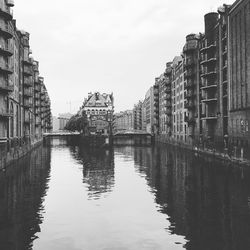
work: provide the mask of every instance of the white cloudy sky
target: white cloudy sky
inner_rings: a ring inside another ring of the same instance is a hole
[[[190,33],[203,32],[203,15],[210,11],[216,11],[218,7],[224,3],[231,4],[232,0],[178,0],[172,1],[166,0],[54,0],[15,0],[14,16],[17,20],[17,27],[30,32],[33,55],[40,63],[40,74],[45,77],[46,83],[52,102],[53,115],[64,112],[69,112],[71,103],[71,112],[76,112],[87,93],[92,91],[113,92],[115,97],[115,105],[116,111],[132,108],[134,103],[143,98],[147,90],[154,82],[154,78],[163,72],[167,61],[171,61],[175,55],[179,55],[185,42],[185,36]]]

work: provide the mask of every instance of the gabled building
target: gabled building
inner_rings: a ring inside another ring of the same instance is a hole
[[[83,112],[86,114],[89,122],[89,128],[91,133],[100,134],[111,134],[112,132],[113,115],[114,111],[114,99],[113,94],[105,94],[107,93],[102,94],[98,92],[94,92],[96,93],[89,93],[88,97],[84,102],[80,112],[83,116]]]

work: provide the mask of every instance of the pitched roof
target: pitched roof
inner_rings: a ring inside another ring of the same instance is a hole
[[[90,96],[89,97],[85,105],[83,106],[88,107],[108,107],[108,105],[112,102],[111,99],[110,95],[105,94],[101,94],[98,92],[95,93]]]

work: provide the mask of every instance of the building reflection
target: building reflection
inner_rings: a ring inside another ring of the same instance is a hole
[[[250,249],[250,171],[236,166],[229,166],[196,157],[191,153],[180,149],[176,150],[174,147],[148,148],[139,148],[134,148],[134,157],[136,170],[140,175],[144,175],[155,196],[155,200],[159,207],[160,212],[168,215],[170,225],[166,229],[168,233],[185,236],[188,242],[185,247],[191,250],[197,249],[210,250]]]
[[[76,144],[72,144],[70,148],[72,156],[83,166],[83,183],[87,185],[89,199],[97,199],[101,198],[105,194],[111,192],[114,186],[114,150],[111,148],[98,148],[88,147],[81,145],[76,146]]]
[[[47,145],[46,147],[42,146],[38,147],[25,157],[11,166],[7,167],[6,171],[0,173],[0,249],[7,250],[32,249],[33,242],[36,238],[36,233],[40,231],[40,224],[42,223],[44,210],[43,204],[43,200],[46,195],[50,174],[50,147]]]

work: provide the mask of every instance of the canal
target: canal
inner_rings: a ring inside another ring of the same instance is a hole
[[[73,138],[59,138],[48,140],[44,145],[37,148],[24,158],[0,173],[0,250],[7,250],[149,250],[175,250],[179,249],[200,250],[239,250],[250,249],[250,170],[248,169],[201,159],[187,151],[164,146],[160,147],[117,147],[110,149],[92,149],[83,146]]]

